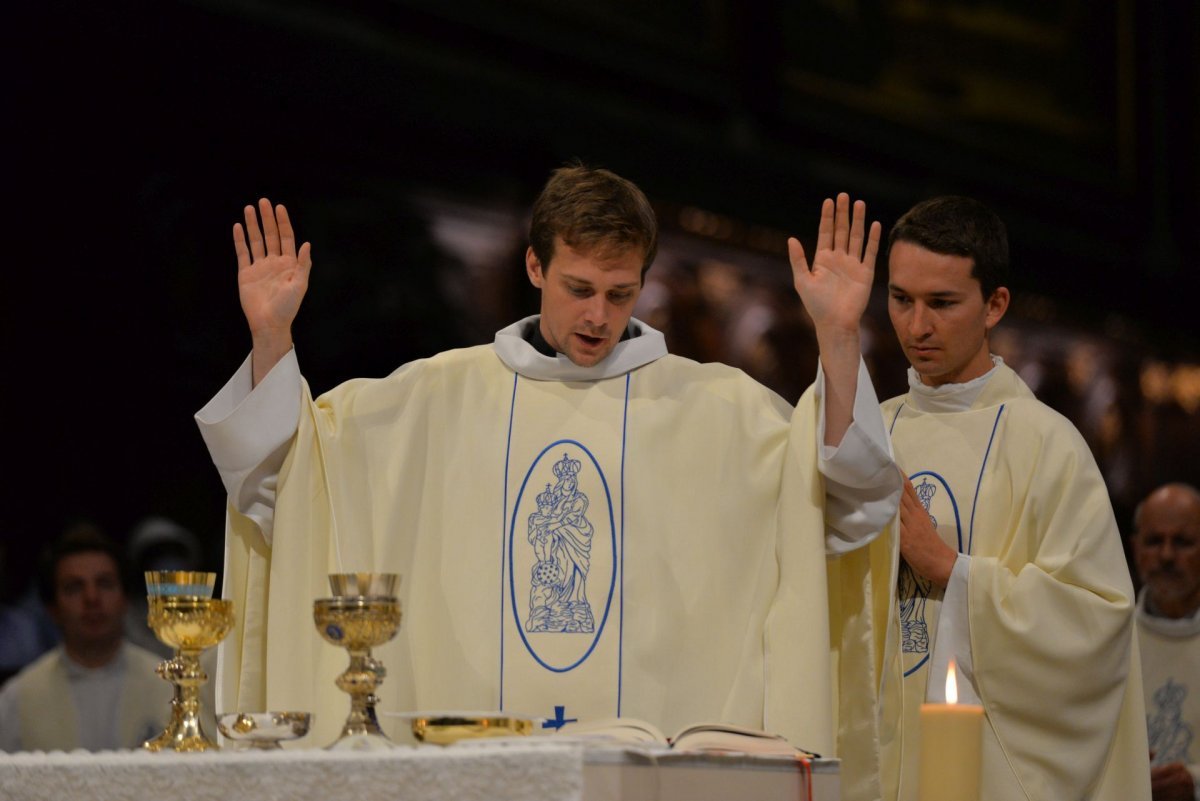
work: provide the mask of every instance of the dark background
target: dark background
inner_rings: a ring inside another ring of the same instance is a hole
[[[636,180],[659,207],[664,231],[680,231],[681,208],[700,208],[738,222],[731,245],[762,249],[746,231],[758,226],[811,239],[821,198],[843,189],[867,200],[886,228],[914,202],[937,193],[973,194],[993,206],[1010,226],[1017,297],[1038,301],[1013,313],[1027,322],[1101,337],[1132,353],[1174,364],[1200,363],[1196,229],[1200,106],[1197,4],[1188,1],[880,0],[473,1],[309,2],[195,0],[191,2],[39,3],[8,10],[3,330],[6,360],[2,413],[7,436],[3,534],[12,583],[71,518],[89,517],[119,539],[149,513],[173,517],[203,538],[211,568],[220,565],[223,493],[191,417],[247,354],[249,341],[238,305],[229,230],[243,205],[264,194],[289,206],[301,237],[314,242],[314,280],[296,330],[306,374],[317,392],[354,375],[383,375],[408,359],[491,337],[447,297],[445,271],[462,267],[432,243],[411,198],[430,194],[487,207],[526,209],[551,169],[576,156]],[[884,396],[903,382],[903,363],[876,379]],[[507,294],[514,316],[528,309],[528,291]],[[475,286],[455,290],[470,303]]]

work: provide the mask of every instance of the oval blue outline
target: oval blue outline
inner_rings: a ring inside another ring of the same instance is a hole
[[[944,478],[933,470],[923,470],[912,474],[909,478],[910,483],[916,478],[922,476],[932,476],[944,487],[952,505],[955,516],[956,533],[958,545],[958,552],[963,553],[963,543],[961,519],[956,498],[953,492]]]
[[[548,670],[559,673],[568,672],[583,663],[590,656],[597,644],[606,624],[611,608],[617,575],[616,531],[612,497],[604,472],[592,452],[579,441],[568,439],[560,439],[546,446],[533,460],[517,494],[509,526],[508,560],[509,568],[510,604],[518,632],[529,653],[538,663]],[[577,661],[566,667],[555,667],[545,662],[533,648],[526,635],[523,624],[518,615],[513,557],[517,515],[528,481],[536,467],[547,452],[564,444],[574,445],[585,452],[595,467],[604,488],[610,524],[610,538],[612,550],[612,574],[603,617],[587,650]]]

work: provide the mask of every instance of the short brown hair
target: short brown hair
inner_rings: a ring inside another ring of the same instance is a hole
[[[572,248],[597,252],[601,256],[621,254],[633,248],[643,252],[642,277],[651,265],[657,252],[657,222],[649,202],[643,192],[633,183],[605,169],[589,167],[579,163],[571,163],[554,171],[533,206],[529,237],[530,245],[545,271],[553,258],[556,236]]]

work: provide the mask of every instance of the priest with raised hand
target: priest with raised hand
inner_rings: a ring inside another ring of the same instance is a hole
[[[309,612],[313,599],[327,594],[326,574],[364,570],[401,573],[405,621],[395,643],[380,650],[389,671],[380,710],[502,710],[547,718],[546,725],[613,716],[641,717],[668,731],[699,721],[720,721],[776,731],[806,749],[833,754],[835,725],[826,596],[826,555],[849,552],[870,541],[895,511],[901,489],[872,387],[859,353],[859,322],[867,304],[881,229],[846,194],[824,202],[812,265],[797,240],[788,242],[796,290],[814,321],[821,353],[817,380],[796,407],[730,366],[697,363],[667,353],[663,335],[631,316],[657,248],[657,220],[637,186],[606,170],[571,164],[554,172],[534,205],[524,268],[541,295],[541,313],[500,330],[492,344],[450,351],[402,366],[387,378],[352,380],[314,398],[301,375],[290,332],[312,267],[310,245],[298,245],[287,211],[263,199],[233,228],[240,296],[254,344],[250,357],[196,418],[230,497],[224,594],[236,601],[237,627],[222,647],[219,690],[221,710],[315,710],[315,742],[334,738],[347,704],[332,682],[346,657],[316,636]]]
[[[1007,312],[1009,253],[1005,226],[995,213],[974,199],[950,196],[923,201],[903,215],[889,234],[888,309],[895,333],[910,363],[908,393],[884,402],[883,414],[899,464],[907,476],[896,525],[870,545],[835,564],[837,595],[831,603],[840,659],[879,670],[853,674],[841,694],[864,708],[878,696],[878,731],[862,726],[844,746],[843,800],[917,801],[921,704],[943,702],[949,661],[959,666],[958,701],[981,706],[984,713],[979,801],[1054,799],[1129,801],[1150,798],[1141,682],[1133,624],[1134,594],[1106,487],[1087,445],[1069,421],[1037,400],[1015,372],[989,350],[989,334]]]

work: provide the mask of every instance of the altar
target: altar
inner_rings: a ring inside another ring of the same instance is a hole
[[[134,751],[0,754],[0,793],[6,801],[58,801],[87,798],[96,801],[284,801],[366,801],[371,798],[398,801],[554,799],[564,801],[711,801],[734,798],[838,801],[840,790],[837,760],[813,760],[808,764],[785,758],[689,753],[544,738],[466,742],[452,747],[427,746],[366,753],[316,750],[232,751],[185,754]]]

